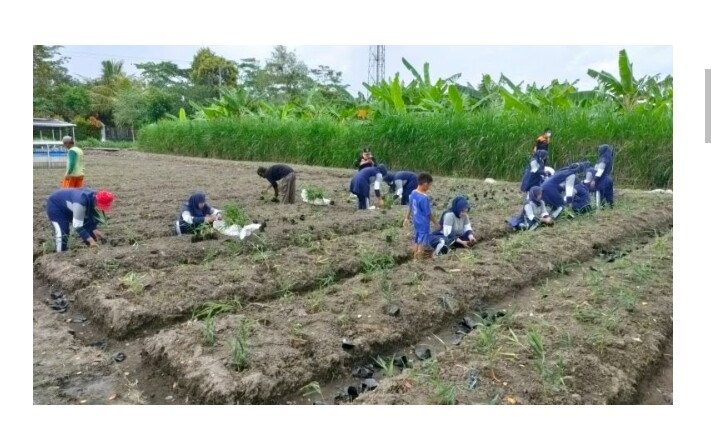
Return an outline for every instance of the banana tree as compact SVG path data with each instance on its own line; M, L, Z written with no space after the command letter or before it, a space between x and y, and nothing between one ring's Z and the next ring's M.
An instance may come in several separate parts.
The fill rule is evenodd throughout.
M605 71L597 71L592 69L588 69L588 75L597 80L611 98L620 105L623 110L630 110L636 106L643 97L643 92L639 81L635 80L633 73L633 66L629 59L625 49L620 51L618 60L619 74L619 79L613 75Z

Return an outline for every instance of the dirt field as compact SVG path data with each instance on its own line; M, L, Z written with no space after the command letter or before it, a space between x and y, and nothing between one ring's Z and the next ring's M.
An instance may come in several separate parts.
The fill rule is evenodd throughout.
M62 171L34 169L34 404L286 403L671 403L672 269L672 196L625 190L618 191L616 208L581 216L532 233L511 234L503 221L519 211L522 197L516 184L436 177L431 193L438 216L457 192L471 197L473 224L480 241L474 248L427 261L413 261L409 249L409 230L401 229L406 208L358 212L347 191L352 171L296 166L298 191L310 184L323 187L334 206L280 205L259 197L269 183L255 175L258 164L120 152L86 151L87 186L110 189L117 197L105 231L110 241L92 252L75 241L70 252L52 254L51 231L42 205L45 198L60 183ZM254 220L267 222L266 230L239 242L228 237L193 243L190 238L169 235L181 204L195 190L203 190L214 207L239 203ZM52 291L61 291L70 302L68 312L56 313L46 304Z

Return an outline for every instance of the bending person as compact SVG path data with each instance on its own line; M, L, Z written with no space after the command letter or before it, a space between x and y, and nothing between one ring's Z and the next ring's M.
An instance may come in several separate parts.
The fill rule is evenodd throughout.
M400 199L400 203L403 205L409 204L409 200L410 194L418 187L418 177L415 173L407 171L399 171L401 172L388 173L383 178L384 182L389 185L390 191L394 193L396 198Z
M350 192L358 197L358 210L362 210L371 209L370 202L370 186L373 184L377 205L382 207L382 203L381 190L384 176L387 175L387 169L383 164L376 167L368 167L361 170L353 176L350 185Z

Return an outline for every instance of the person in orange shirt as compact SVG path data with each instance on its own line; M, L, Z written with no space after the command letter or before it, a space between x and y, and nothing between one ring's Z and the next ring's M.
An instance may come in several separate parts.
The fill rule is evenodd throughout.
M546 128L543 133L543 134L539 136L536 140L536 144L533 150L534 155L538 150L544 150L548 151L549 149L548 147L550 142L551 134L551 128Z
M84 171L83 151L74 145L74 139L70 136L64 136L63 141L63 145L68 149L67 158L67 167L61 188L79 188L83 187Z

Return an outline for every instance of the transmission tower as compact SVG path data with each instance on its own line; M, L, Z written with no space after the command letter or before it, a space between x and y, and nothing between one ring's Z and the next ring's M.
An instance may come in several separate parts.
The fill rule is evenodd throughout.
M385 52L385 48L383 45L369 46L369 58L368 83L371 85L377 84L382 80L384 80Z

